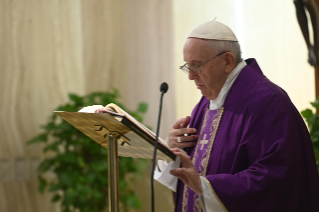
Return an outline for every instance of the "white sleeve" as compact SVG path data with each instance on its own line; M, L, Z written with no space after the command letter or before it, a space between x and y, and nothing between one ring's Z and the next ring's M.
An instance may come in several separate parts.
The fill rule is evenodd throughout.
M203 212L225 212L227 211L223 205L215 194L209 182L206 178L201 176L201 182L203 193L203 195L199 195L199 197L201 204Z
M175 192L176 192L177 182L177 180L178 178L170 174L170 170L174 169L179 168L180 164L180 158L178 157L177 156L175 161L171 161L168 163L159 159L158 164L160 171L157 168L155 169L154 178L156 180L167 187Z

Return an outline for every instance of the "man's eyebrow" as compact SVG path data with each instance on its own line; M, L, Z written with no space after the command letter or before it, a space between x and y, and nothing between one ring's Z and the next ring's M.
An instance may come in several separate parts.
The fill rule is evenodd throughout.
M195 63L202 63L204 62L193 60L190 62ZM187 63L185 60L183 61Z

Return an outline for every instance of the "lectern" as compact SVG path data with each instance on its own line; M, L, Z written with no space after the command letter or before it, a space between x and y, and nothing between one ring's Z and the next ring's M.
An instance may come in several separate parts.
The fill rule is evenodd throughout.
M88 136L99 144L108 149L108 160L109 196L109 212L119 212L118 171L118 156L137 158L152 159L155 141L155 135L151 133L144 126L136 124L124 116L106 113L96 113L74 112L55 111L56 114L69 123ZM174 160L176 156L166 147L160 143L159 143L157 151L157 159L169 161Z

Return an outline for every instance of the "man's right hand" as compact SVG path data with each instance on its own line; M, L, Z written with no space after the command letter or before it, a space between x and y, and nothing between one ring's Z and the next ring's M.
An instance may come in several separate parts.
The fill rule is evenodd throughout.
M168 137L167 142L170 148L175 148L175 147L179 148L192 147L196 144L194 142L190 142L188 141L193 141L197 139L198 137L198 135L192 135L188 136L188 134L192 134L197 132L198 131L194 128L187 128L188 125L190 121L190 116L187 116L187 117L177 120L172 126ZM181 142L178 142L178 137L179 137Z

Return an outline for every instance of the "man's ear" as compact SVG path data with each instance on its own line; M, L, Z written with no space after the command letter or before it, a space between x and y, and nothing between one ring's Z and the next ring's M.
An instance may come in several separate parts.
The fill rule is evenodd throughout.
M236 66L236 62L235 55L231 52L227 52L227 54L226 52L224 56L225 62L225 71L227 74L231 73L231 72Z

